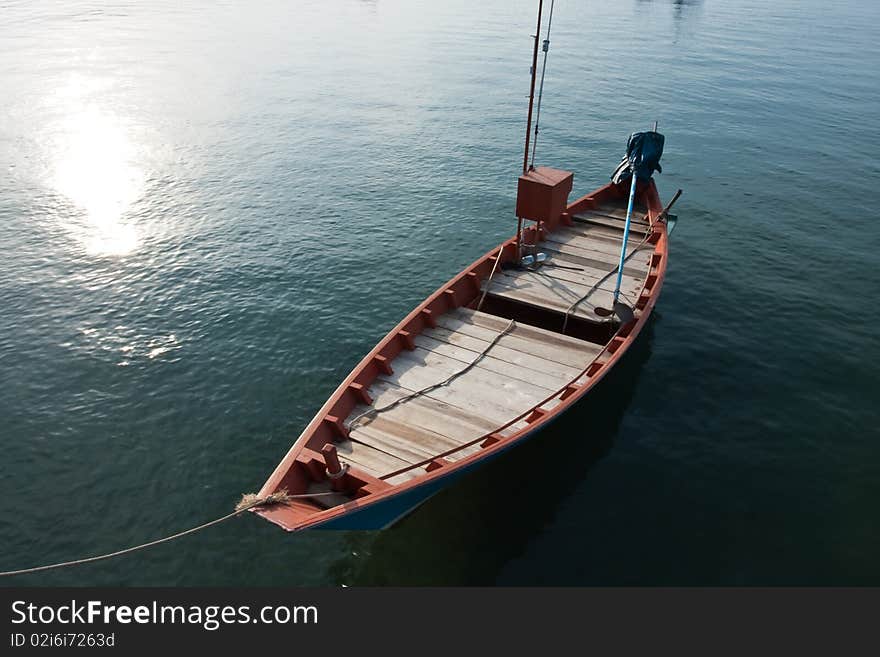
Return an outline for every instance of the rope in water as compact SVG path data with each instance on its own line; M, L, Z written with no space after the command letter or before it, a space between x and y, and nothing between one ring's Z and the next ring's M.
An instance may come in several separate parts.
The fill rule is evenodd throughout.
M289 494L283 490L261 498L253 494L245 494L231 513L210 521L165 537L112 552L74 560L39 566L8 571L0 572L0 577L29 574L91 563L129 554L175 540L201 531L222 523L256 507L283 504L293 499L310 498L338 495L334 492L320 492L296 495ZM428 393L435 389L447 385L453 380L469 371L479 363L504 335L508 334L517 324L511 319L506 328L495 336L486 348L470 363L444 380L398 399L384 407L372 408L356 417L350 425L356 424L363 416L384 412L406 401Z
M405 402L426 394L434 390L447 385L452 381L466 373L475 367L501 339L511 331L517 324L512 318L506 328L497 334L489 344L479 353L477 357L460 370L454 373L442 381L425 387L408 395L401 397L382 407L372 407L356 416L348 425L353 428L362 418L384 412L388 411Z
M236 506L234 511L219 518L156 540L108 553L69 561L22 569L0 572L0 577L4 577L27 574L69 567L108 559L128 554L171 541L193 534L231 519L251 509L261 506L273 506L285 503L293 499L337 495L333 492L292 495L282 490L261 498L253 494L246 494Z

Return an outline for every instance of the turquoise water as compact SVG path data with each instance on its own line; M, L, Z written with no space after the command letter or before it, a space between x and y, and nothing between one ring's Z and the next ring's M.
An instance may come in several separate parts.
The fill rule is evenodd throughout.
M512 209L523 133L534 10L533 2L218 2L202 5L162 2L5 2L0 10L0 248L0 447L0 570L83 556L148 540L226 513L242 493L256 490L342 377L414 304L513 230ZM880 4L854 1L623 2L557 2L537 161L575 171L576 194L603 184L621 155L629 132L658 121L668 143L658 184L665 199L682 187L669 272L656 315L636 348L594 395L540 438L439 496L394 529L379 533L285 533L251 516L129 558L14 580L26 584L880 584L877 278L880 127Z

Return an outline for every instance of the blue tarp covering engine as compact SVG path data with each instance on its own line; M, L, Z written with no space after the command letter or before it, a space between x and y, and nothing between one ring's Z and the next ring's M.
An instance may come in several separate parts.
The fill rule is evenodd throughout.
M612 181L616 184L628 179L634 170L638 179L650 179L655 170L662 173L662 169L659 163L663 152L665 137L660 133L653 131L635 133L631 134L628 140L626 153L612 176Z

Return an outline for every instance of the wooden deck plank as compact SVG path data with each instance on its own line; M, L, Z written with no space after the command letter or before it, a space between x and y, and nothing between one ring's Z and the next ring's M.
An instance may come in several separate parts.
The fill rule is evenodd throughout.
M600 213L613 217L625 220L628 204L628 200L618 203L603 203L593 211ZM632 216L634 221L638 220L641 221L648 211L646 207L638 204L634 204Z
M540 342L544 341L554 344L571 347L577 351L587 351L592 353L601 349L599 345L573 337L519 322L514 333ZM509 323L508 319L487 313L467 308L460 308L452 313L476 325L496 331L503 331Z
M372 425L360 425L350 432L350 439L362 443L412 464L418 463L443 451L442 449L432 451L423 448L423 441L416 439L412 431L405 436L394 433L387 433L374 423L380 421L377 417Z
M459 439L454 439L427 429L407 423L397 421L379 414L369 419L365 419L355 430L359 433L370 434L374 435L377 441L411 451L420 456L419 461L458 447L462 444L482 436L486 432L476 431L469 435L467 440Z
M557 372L547 373L507 362L493 357L490 352L480 359L474 367L502 376L522 380L543 388L551 392L559 389L572 379ZM416 346L425 349L456 363L459 368L464 367L474 362L479 358L480 354L424 336L417 336Z
M613 292L617 272L609 271L600 277L593 274L597 270L584 268L584 271L577 271L563 267L559 267L551 260L534 270L522 270L521 274L537 278L546 277L561 281L565 284L578 286L586 290L593 287L603 290ZM625 294L638 296L644 284L644 280L624 275L621 284L621 288ZM507 274L503 273L499 280L504 280Z
M508 358L500 352L506 348L497 343L480 362L479 365L488 365L484 368L500 372L517 372L514 378L524 378L528 381L537 375L536 381L543 381L542 386L556 388L555 384L551 385L553 381L570 381L582 367L565 365L513 350L507 350L512 355ZM486 341L474 338L464 346L447 342L425 335L418 335L414 344L468 364L478 357L482 350L489 345ZM467 340L471 336L458 336L463 340Z
M350 502L352 498L341 493L334 493L328 480L318 482L311 482L308 487L308 493L317 493L321 494L309 500L324 508L329 508Z
M584 267L588 267L602 271L609 272L615 269L618 265L618 261L610 262L610 258L599 259L588 253L576 253L573 249L565 248L557 248L552 244L547 243L543 248L549 259L568 264ZM636 278L645 279L649 267L633 267L628 260L624 267L624 274Z
M405 400L392 409L368 417L386 419L400 423L423 428L445 436L457 442L466 442L476 436L490 433L498 426L498 422L487 417L432 398L427 395ZM374 407L382 407L409 395L413 392L382 380L376 380L370 387L370 393L373 397ZM347 424L365 410L366 406L360 405L349 416Z
M577 248L605 253L618 258L621 250L621 239L614 241L599 239L593 236L579 234L575 232L563 230L559 230L545 235L543 242L549 242L573 246ZM653 251L653 245L647 244L642 244L643 239L629 239L627 252L632 254L641 243L640 251L649 252Z
M581 340L521 323L516 323L513 327L501 340L508 337L516 339L515 343L525 345L522 347L537 355L550 356L554 355L546 348L569 350L579 355L583 352L592 352L595 345ZM489 342L496 338L510 323L509 319L491 316L486 313L479 313L480 316L473 315L474 311L466 309L457 309L438 318L438 326L477 337ZM517 272L517 275L531 275L532 271Z
M538 250L551 250L563 253L569 253L583 257L593 259L603 264L597 269L607 271L615 267L619 259L620 250L596 248L592 241L589 246L583 246L569 242L565 243L558 241L548 240L541 243ZM637 252L630 260L630 267L637 266L633 264L633 259L639 257ZM637 259L635 263L640 263Z
M613 289L610 285L597 287L581 285L556 278L545 276L529 271L521 271L515 275L511 275L500 278L493 285L493 291L496 286L526 292L542 298L547 298L570 304L580 299L584 299L583 305L594 306L611 307L602 305L610 302L613 297ZM622 288L622 293L628 297L630 293Z
M358 468L375 477L379 477L409 465L406 461L364 444L348 440L336 443L337 452L341 461L348 462L354 467Z
M449 394L465 397L474 402L492 404L501 409L513 409L527 406L547 396L548 391L523 381L496 375L474 368L457 377L437 391L444 391ZM394 373L383 377L395 383L416 390L438 383L461 370L457 362L447 358L419 348L412 352L405 352L393 360Z
M608 216L604 214L589 211L573 214L572 219L577 222L607 227L622 230L625 224L624 220ZM641 236L649 230L649 225L638 222L631 222L630 232L638 234Z
M466 435L466 439L462 438L452 438L428 429L379 414L361 426L364 430L380 432L386 436L391 437L406 444L412 445L413 449L429 456L433 456L457 447L465 443L485 435L485 431L476 431Z
M469 352L471 360L476 357L489 345L487 340L440 328L431 330L431 334L421 334L415 338L416 345L422 346L453 357L460 358L469 357L464 351ZM553 376L558 375L565 378L575 377L582 367L579 363L560 363L504 346L500 340L489 352L492 357L528 370L541 372Z
M536 307L548 309L561 313L565 313L571 304L580 298L570 294L565 294L537 285L520 282L514 285L498 283L492 286L488 295L519 301ZM579 303L572 315L596 322L603 321L603 318L594 312L594 308L611 308L613 299L613 293L603 290L596 290L585 299ZM636 299L624 296L625 301L633 303Z
M583 342L577 346L558 340L547 338L538 338L532 328L525 325L516 325L510 333L500 338L491 352L502 345L534 356L580 369L601 348L591 343ZM438 328L428 330L424 334L434 337L440 335L443 329L482 340L488 344L498 335L499 331L476 324L466 318L448 313L437 318ZM493 280L490 291L498 287L508 287L512 281L520 282L521 278L506 277Z
M606 253L585 249L569 244L562 244L555 242L543 242L540 249L560 253L567 256L575 256L596 261L598 264L593 267L606 272L615 269L619 261L619 254ZM628 251L628 256L625 264L624 271L630 270L635 278L644 278L650 268L650 250L645 250Z
M466 442L479 436L491 433L500 424L481 414L479 415L427 396L421 396L409 399L386 411L364 418L361 422L368 425L380 419L428 430L444 436L457 443ZM414 392L378 379L369 389L376 407L383 407ZM348 423L368 408L361 405L356 407L348 419Z
M486 386L467 378L474 373L470 372L457 378L454 385L439 387L423 394L425 396L454 405L472 414L480 415L497 424L502 424L518 414L516 410L531 400L523 400L521 394L505 397L500 387L491 392L482 389ZM435 370L394 360L395 372L391 375L381 375L379 379L413 391L422 390L444 379L445 375Z
M529 392L530 396L539 395L546 397L549 393L559 389L559 386L547 388L527 379L491 371L480 367L489 357L484 357L480 363L461 375L462 378L467 377L472 373L475 382L483 382L487 385L494 386L500 381L509 380L512 387ZM404 352L403 356L430 368L443 373L443 377L454 375L465 370L469 364L418 346L413 352ZM456 379L449 385L454 385ZM515 370L515 366L509 366Z
M590 272L573 270L566 267L555 266L559 263L545 262L546 266L542 266L528 273L533 276L545 276L588 288L595 287L612 291L616 280L616 272L612 271L606 273L600 277L594 275ZM638 293L644 285L644 279L638 279L630 276L624 275L621 282L621 287L629 293Z
M622 238L623 227L609 227L587 223L575 222L573 224L559 227L553 233L569 234L615 244L620 245ZM643 235L638 234L634 235L632 233L628 239L628 244L636 244L643 240Z

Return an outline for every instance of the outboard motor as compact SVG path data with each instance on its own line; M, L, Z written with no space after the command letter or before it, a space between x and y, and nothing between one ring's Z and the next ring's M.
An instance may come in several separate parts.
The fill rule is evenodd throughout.
M634 170L638 179L645 180L650 179L655 170L662 173L662 169L659 163L662 155L665 139L664 135L655 131L632 133L628 140L626 153L611 177L613 182L617 184L628 179Z

